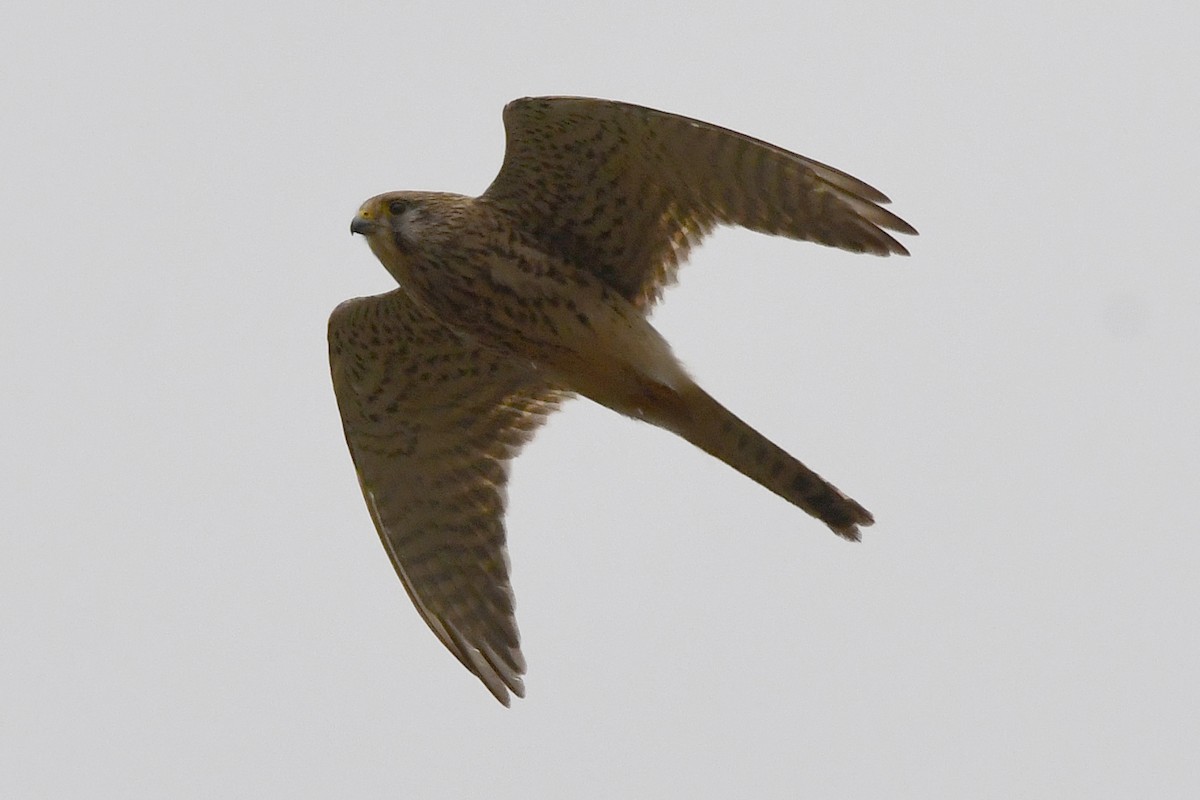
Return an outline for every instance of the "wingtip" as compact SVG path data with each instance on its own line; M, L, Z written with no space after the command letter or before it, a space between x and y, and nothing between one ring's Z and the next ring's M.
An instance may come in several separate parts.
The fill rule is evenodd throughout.
M507 708L511 707L512 700L511 695L521 698L525 698L525 690L523 682L519 677L511 676L502 683L497 681L487 679L477 674L484 686L500 704Z

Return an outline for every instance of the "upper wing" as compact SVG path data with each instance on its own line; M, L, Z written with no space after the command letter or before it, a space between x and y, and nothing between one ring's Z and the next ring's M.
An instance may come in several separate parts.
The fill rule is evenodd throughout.
M620 102L584 98L554 97L517 99L506 106L504 116L507 137L504 164L482 199L506 211L545 245L576 265L593 271L639 307L656 300L691 247L716 224L730 224L855 251L883 255L908 253L885 229L915 235L915 229L879 205L889 201L884 194L844 172L733 131L688 118Z
M503 704L509 704L508 689L522 697L525 663L520 650L509 576L503 517L508 463L564 396L526 367L464 341L413 304L400 289L386 294L343 302L331 315L328 332L332 378L349 448L372 518L401 581L421 615L440 640Z

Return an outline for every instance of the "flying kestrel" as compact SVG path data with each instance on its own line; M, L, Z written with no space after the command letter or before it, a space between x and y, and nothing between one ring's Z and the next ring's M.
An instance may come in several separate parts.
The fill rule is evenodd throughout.
M915 235L913 227L883 208L887 196L848 174L733 131L683 117L620 102L566 97L517 99L503 110L507 141L503 166L491 186L477 199L448 193L393 192L366 200L351 223L401 287L386 294L345 301L331 314L328 332L333 383L350 451L373 522L408 595L436 636L506 706L511 692L523 697L524 660L520 648L508 569L503 516L508 465L550 413L574 393L677 434L853 540L874 520L868 511L717 403L691 379L646 316L694 245L715 226L725 224L875 255L908 254L886 230Z

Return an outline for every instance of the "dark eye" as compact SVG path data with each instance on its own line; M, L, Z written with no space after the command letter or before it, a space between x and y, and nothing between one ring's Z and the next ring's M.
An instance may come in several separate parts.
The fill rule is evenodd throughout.
M388 209L391 215L396 216L401 215L408 207L408 203L404 200L394 200L389 203Z

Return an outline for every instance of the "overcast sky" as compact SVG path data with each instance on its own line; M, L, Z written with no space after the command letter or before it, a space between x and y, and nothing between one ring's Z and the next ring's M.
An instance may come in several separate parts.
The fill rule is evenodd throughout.
M16 1L0 12L0 363L7 378L0 399L0 795L6 797L701 798L1190 797L1200 784L1197 479L1200 473L1200 272L1195 265L1197 12L1191 3L812 3L740 2L689 12L653 2L569 3L208 3L60 4ZM723 229L700 249L653 319L700 382L723 403L872 509L878 521L855 546L682 440L577 399L555 417L514 465L508 521L529 696L506 711L444 650L413 610L374 533L344 443L328 375L324 323L337 302L394 285L348 224L362 199L395 188L481 192L501 164L503 103L531 94L579 94L628 100L729 126L846 170L891 195L895 211L922 231L908 259L878 259Z

